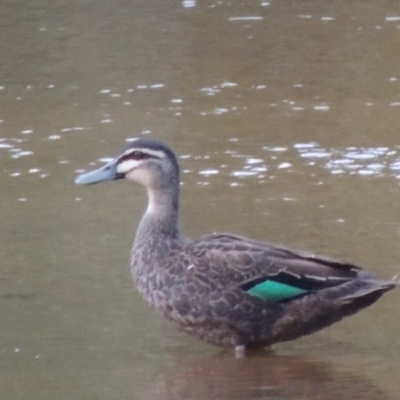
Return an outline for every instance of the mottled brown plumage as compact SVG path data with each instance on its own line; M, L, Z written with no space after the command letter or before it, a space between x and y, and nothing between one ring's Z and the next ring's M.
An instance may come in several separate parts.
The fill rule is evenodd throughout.
M181 329L213 344L234 347L239 354L248 346L259 347L295 339L323 328L374 303L384 293L398 285L397 279L382 280L356 266L267 243L229 234L216 233L191 241L182 236L179 227L179 167L175 155L169 147L159 141L139 139L130 144L122 155L98 170L84 174L77 178L76 184L90 184L113 179L126 178L140 183L146 187L149 198L149 205L139 225L132 250L131 271L138 290L145 300Z

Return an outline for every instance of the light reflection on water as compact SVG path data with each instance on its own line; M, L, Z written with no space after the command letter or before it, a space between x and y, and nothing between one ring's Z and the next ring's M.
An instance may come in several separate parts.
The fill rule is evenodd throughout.
M222 172L234 179L239 178L275 179L274 171L279 170L289 173L296 173L296 169L303 166L310 166L309 172L310 176L315 174L319 168L327 170L333 174L342 174L383 177L392 177L400 180L400 158L397 146L393 148L385 147L358 147L352 146L341 149L335 148L325 148L316 142L302 143L294 143L291 147L277 146L262 146L265 158L259 158L260 152L256 155L241 154L236 150L225 150L224 154L233 159L242 160L242 168L235 170L227 158L218 168L207 166L207 161L212 165L215 158L221 159L221 154L215 153L196 155L186 154L179 157L183 160L193 159L204 161L198 171L191 169L183 169L184 174L198 173L203 178L211 177ZM34 152L29 149L29 143L28 139L0 138L0 152L8 152L10 157L18 162L19 159L34 156ZM25 168L23 172L18 170L17 164L11 168L8 175L12 178L18 178L25 174L36 175L41 178L46 178L50 176L49 172L43 172L42 167L36 165L36 160L34 165ZM84 131L84 127L61 128L61 134ZM102 163L110 161L113 157L102 157L97 160ZM69 164L70 160L59 160L58 163L62 165ZM75 170L78 174L86 170L83 168ZM142 135L149 135L152 131L143 131ZM228 142L237 142L237 138L231 138ZM137 138L128 138L127 143L134 140ZM90 167L96 167L95 163L91 162ZM62 135L58 135L56 139L62 139ZM198 184L206 183L203 179ZM239 183L235 181L230 184Z

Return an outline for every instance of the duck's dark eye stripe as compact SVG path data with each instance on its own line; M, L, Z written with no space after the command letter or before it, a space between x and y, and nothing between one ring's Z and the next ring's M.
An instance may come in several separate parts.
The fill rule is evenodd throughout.
M147 153L139 151L133 151L124 155L120 158L120 161L123 161L131 159L138 160L152 158L157 158Z
M133 151L135 152L130 153L129 158L137 159L141 159L146 158L146 155L144 153L137 151Z

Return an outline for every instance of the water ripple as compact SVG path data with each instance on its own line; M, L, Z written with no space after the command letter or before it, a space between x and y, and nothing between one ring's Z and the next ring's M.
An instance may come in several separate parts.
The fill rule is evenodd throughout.
M265 182L265 178L274 179L280 174L285 173L293 174L299 169L304 172L302 165L313 167L309 170L312 177L316 174L319 168L329 171L332 175L341 174L382 177L382 176L391 176L400 180L400 163L399 146L395 148L383 147L364 147L326 148L316 142L296 143L292 147L276 146L263 146L262 150L266 153L264 158L246 154L242 154L232 149L226 150L222 153L242 164L235 167L227 163L223 164L218 168L204 168L198 173L206 178L221 172L222 167L231 178L242 180L257 178L258 183ZM206 160L206 157L195 156L197 160ZM215 156L207 155L208 159L212 160ZM235 182L230 186L238 186L239 182Z
M308 172L310 176L316 176L322 170L328 171L333 175L356 175L368 177L380 177L389 176L400 180L400 145L392 147L384 146L371 146L361 147L351 146L339 148L335 147L326 147L314 141L296 143L289 146L276 145L270 146L264 146L256 153L241 153L238 141L234 138L227 139L228 147L221 152L211 152L203 154L195 154L185 153L180 156L183 174L194 174L200 177L198 184L205 185L216 176L227 178L230 186L239 186L248 179L256 179L259 184L268 179L276 179L283 174L292 174ZM45 171L34 152L29 149L29 136L23 139L17 138L0 138L0 153L8 154L14 165L5 171L10 178L17 178L24 176L43 178L50 176L49 171ZM71 132L89 129L78 127L62 128L59 134L54 134L47 137L48 140L57 140ZM60 159L54 163L62 168L70 165L71 161L67 159ZM109 158L103 158L92 164L95 168L99 163L109 162Z
M314 142L309 144L295 145L294 147L300 157L313 160L315 165L319 165L335 174L342 173L383 176L384 175L399 177L397 172L400 168L400 160L397 149L391 149L387 147L347 147L343 149L326 149Z

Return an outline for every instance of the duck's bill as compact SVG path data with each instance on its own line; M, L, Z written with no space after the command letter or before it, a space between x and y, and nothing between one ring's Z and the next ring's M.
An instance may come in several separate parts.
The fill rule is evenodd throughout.
M85 185L94 184L106 181L119 179L123 178L123 174L117 173L117 159L115 159L98 169L80 175L75 179L75 183L79 185Z

